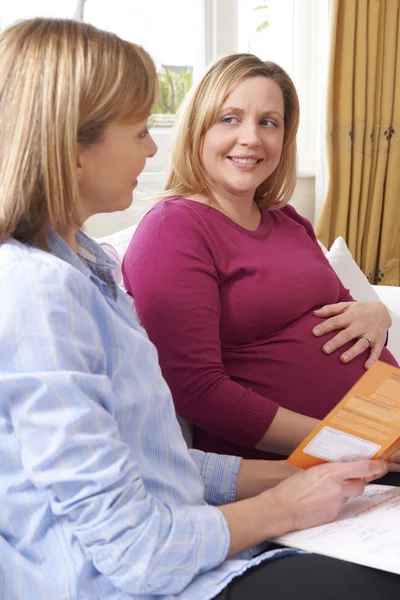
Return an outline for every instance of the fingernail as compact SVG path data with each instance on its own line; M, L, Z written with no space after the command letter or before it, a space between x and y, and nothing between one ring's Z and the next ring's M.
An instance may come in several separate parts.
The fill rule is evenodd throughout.
M340 358L342 362L346 363L349 359L348 355L344 354L346 355L341 356Z
M315 335L319 335L320 334L320 330L317 328L315 328L314 327L313 332Z
M323 351L328 354L329 353L331 352L331 346L327 345L326 344L323 348Z

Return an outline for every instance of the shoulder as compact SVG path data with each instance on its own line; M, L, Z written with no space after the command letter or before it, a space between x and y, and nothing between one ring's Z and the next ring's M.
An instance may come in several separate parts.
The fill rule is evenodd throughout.
M153 280L152 286L156 284L154 280L155 272L159 276L170 277L171 273L181 273L185 270L198 269L214 269L219 256L221 252L219 240L220 234L217 227L212 225L203 216L203 211L207 212L209 207L193 201L180 198L171 198L161 202L151 209L141 220L133 236L122 261L122 271L126 287L131 293L139 277Z
M4 359L2 366L7 365L13 370L26 369L41 371L65 369L69 365L76 372L78 360L79 367L98 368L103 362L106 351L103 332L106 315L96 287L90 277L60 258L44 251L13 242L7 242L0 246L0 335Z
M296 223L302 226L306 231L313 241L316 241L315 233L312 225L310 221L306 218L300 215L295 208L291 204L287 204L276 212L279 217L284 221L288 223Z
M80 303L91 295L93 287L89 278L65 261L50 253L18 242L13 239L0 245L0 272L1 306L7 302L22 305L29 304L30 310L34 311L36 305L43 307L50 304L64 304L74 298Z
M35 247L24 244L13 239L10 239L0 245L0 278L15 273L24 273L28 279L34 276L35 278L39 275L46 279L50 279L57 274L64 275L69 271L70 265L50 252L47 252Z
M212 228L207 218L208 206L197 202L179 197L172 197L164 200L155 205L141 220L135 232L128 250L128 256L134 247L149 248L155 248L159 247L165 250L169 247L193 246L197 243L204 245L211 243L212 233Z
M195 201L190 200L180 197L172 197L161 201L151 208L142 219L138 228L153 226L157 224L163 225L173 223L178 226L180 223L196 225L204 223L205 216L207 212L208 206Z

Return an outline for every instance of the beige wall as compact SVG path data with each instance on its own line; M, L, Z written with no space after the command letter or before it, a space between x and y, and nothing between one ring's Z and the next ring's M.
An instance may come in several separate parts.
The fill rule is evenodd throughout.
M314 225L315 199L315 177L299 177L294 194L292 198L291 203L301 215L308 219Z

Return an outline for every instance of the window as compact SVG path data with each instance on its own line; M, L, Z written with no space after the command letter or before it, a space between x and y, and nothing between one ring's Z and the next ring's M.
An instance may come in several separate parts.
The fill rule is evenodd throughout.
M0 30L18 20L35 17L71 18L75 16L78 4L77 0L13 0L10 2L1 2L0 7Z

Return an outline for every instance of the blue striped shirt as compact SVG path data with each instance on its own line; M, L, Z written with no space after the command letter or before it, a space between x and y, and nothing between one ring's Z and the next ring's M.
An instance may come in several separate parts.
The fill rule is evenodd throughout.
M188 450L176 419L171 394L161 374L156 352L111 275L114 264L86 234L78 232L79 251L76 255L56 233L49 233L50 254L11 239L0 246L0 475L0 597L5 600L118 600L156 598L190 600L204 600L214 597L238 574L269 556L225 560L229 545L229 531L223 515L214 505L233 502L240 459Z

